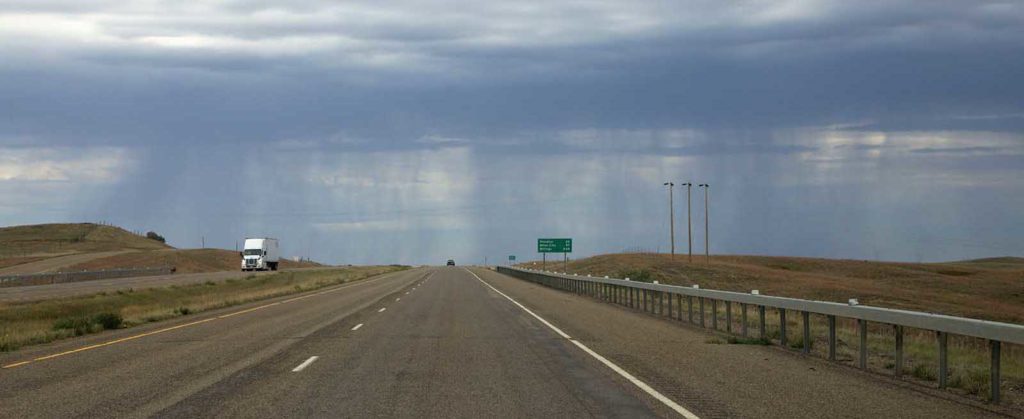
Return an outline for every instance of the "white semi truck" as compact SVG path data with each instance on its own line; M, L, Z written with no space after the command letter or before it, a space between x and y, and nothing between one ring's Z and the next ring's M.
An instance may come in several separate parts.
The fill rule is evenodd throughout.
M278 240L273 238L246 238L244 244L244 249L241 253L242 258L241 265L242 271L267 270L277 271L280 255L278 245Z

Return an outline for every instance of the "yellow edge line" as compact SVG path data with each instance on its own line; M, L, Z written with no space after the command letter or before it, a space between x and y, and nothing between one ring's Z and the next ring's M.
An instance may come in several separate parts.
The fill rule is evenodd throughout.
M358 285L376 281L384 278L383 277L365 281L360 281L356 283L289 299L239 311L170 327L100 343L49 355L39 357L32 359L0 366L0 369L8 369L18 367L40 361L47 360L85 351L91 350L132 340L192 326L212 321L231 317L278 305L300 300L314 296L326 294Z

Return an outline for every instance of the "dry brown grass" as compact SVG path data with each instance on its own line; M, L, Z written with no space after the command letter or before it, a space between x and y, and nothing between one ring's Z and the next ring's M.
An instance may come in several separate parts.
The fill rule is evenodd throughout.
M128 327L279 296L293 294L358 280L408 268L403 266L361 266L318 270L284 272L222 281L134 290L130 288L109 292L36 301L0 303L0 351L12 351L24 346L43 343L64 338L104 330L92 321L97 315L109 314L123 318L122 327ZM77 330L61 327L62 324L82 324Z
M174 266L178 273L190 273L228 271L240 269L240 257L238 252L221 249L182 249L126 253L94 260L69 267L67 271L84 270L91 270L145 267ZM280 269L323 266L314 262L296 262L282 259Z
M77 223L73 224L48 224L19 226L0 228L0 259L38 255L51 255L75 253L98 252L130 249L145 250L166 249L170 247L163 243L138 236L120 228L88 223Z
M645 254L611 254L570 261L567 270L571 273L618 277L645 274L662 283L684 285L698 284L704 288L746 292L755 289L767 295L840 302L855 298L866 305L916 310L1005 322L1024 323L1024 258L1002 258L946 263L901 263L786 257L744 256L712 256L710 263L705 263L704 258L695 256L693 263L688 263L685 255ZM549 270L563 270L561 261L548 263Z

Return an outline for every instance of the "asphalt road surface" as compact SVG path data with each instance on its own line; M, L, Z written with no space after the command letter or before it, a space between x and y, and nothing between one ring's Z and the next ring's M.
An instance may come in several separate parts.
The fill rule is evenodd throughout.
M632 417L987 417L994 413L873 376L763 347L707 344L707 334L672 322L528 283L486 270L448 267L403 271L309 293L220 310L161 323L80 338L0 355L0 417Z

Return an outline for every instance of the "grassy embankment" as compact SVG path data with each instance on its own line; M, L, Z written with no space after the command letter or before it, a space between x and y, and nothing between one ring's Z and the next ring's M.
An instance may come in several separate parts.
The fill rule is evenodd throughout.
M99 252L123 250L137 250L141 251L171 249L171 247L163 243L133 234L120 228L89 223L69 223L65 224L46 224L8 227L0 228L0 259L33 256L48 256L66 254Z
M636 280L688 286L697 283L703 288L745 292L755 289L766 295L841 302L853 297L868 305L915 310L1014 323L1024 323L1024 258L999 258L947 263L899 263L783 257L737 256L713 256L708 264L701 255L689 264L685 255L637 254L615 254L571 261L564 270L561 263L549 263L549 269L596 276L627 277ZM980 339L951 335L949 339L949 385L955 391L987 398L989 374L989 344ZM908 379L934 384L937 379L937 340L933 331L905 329L904 374ZM1024 347L1004 343L1002 351L1002 386L1005 404L1024 408ZM895 337L891 325L869 324L869 370L891 375L894 366ZM855 321L840 318L837 323L837 361L851 365L856 363L859 343ZM812 354L827 357L827 324L824 316L811 315ZM793 350L803 347L800 313L790 312L787 317L787 341ZM766 323L769 342L779 344L779 312L768 310ZM747 318L750 337L758 334L757 313L751 308ZM736 304L733 308L733 333L741 331L740 307ZM713 338L708 342L761 343L757 339ZM718 304L719 330L726 330L725 304ZM711 304L706 304L705 325L711 326Z
M0 228L0 269L25 265L18 273L30 273L60 271L64 272L172 266L179 273L213 272L239 269L240 257L237 251L210 248L202 249L176 249L162 242L134 234L118 227L85 223L69 223L65 224L47 224L7 227ZM280 269L290 269L323 266L314 262L282 259ZM84 256L74 261L62 259L70 256ZM44 262L44 266L27 266L33 262ZM116 255L108 252L122 252ZM46 264L47 260L54 263Z
M252 275L242 279L229 279L225 281L139 290L127 289L103 293L30 302L0 303L0 351L10 351L29 345L44 343L64 338L98 332L107 329L123 328L279 296L297 293L363 279L408 268L400 266L372 266L278 273L261 276Z

